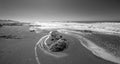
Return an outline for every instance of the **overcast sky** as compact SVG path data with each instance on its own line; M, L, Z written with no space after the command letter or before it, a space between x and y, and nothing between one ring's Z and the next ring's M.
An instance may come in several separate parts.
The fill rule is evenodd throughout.
M109 20L120 20L120 0L0 0L0 19L10 19L22 21L32 21L30 22L35 21L60 21L64 20L67 21L65 20L76 21L90 21L94 20L95 22L95 20L99 21L100 19L100 21Z

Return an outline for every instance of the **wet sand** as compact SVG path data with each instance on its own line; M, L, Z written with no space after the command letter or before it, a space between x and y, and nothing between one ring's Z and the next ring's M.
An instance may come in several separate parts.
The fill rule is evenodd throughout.
M46 35L46 33L44 32L40 34L37 34L33 32L29 32L28 27L19 27L20 30L19 30L15 27L16 28L12 30L13 33L11 34L15 34L17 33L13 31L16 30L18 31L16 32L20 32L19 34L21 37L21 39L0 39L0 64L37 64L37 62L35 58L34 47L37 42L42 36ZM75 43L69 48L70 49L64 52L68 54L68 56L66 57L58 58L52 57L54 56L47 55L42 51L39 49L37 49L37 51L39 58L41 64L114 64L114 63L107 61L97 57L94 55L88 50L83 46L79 43L81 42L79 41L75 38L71 37L71 38L74 42L71 43ZM9 34L9 30L5 30L8 31Z
M79 40L71 36L70 38L68 35L68 39L69 38L73 41L71 47L66 51L62 53L66 53L69 55L64 57L58 58L57 58L53 56L44 54L44 52L40 50L37 51L39 51L38 54L41 64L116 64L102 59L92 54L92 52L88 50L83 46L81 45Z
M21 39L7 39L1 38L0 41L0 64L37 64L36 59L35 61L34 51L34 47L36 43L44 34L38 34L30 32L29 33L28 27L24 26L25 27L12 27L13 31L14 30L12 35L15 35L16 33L16 29L18 33L19 31L18 37L21 36ZM8 31L8 33L5 34L8 34L9 32L9 31L10 29L11 31L10 26L8 30L6 30L6 32ZM23 30L18 30L21 29Z

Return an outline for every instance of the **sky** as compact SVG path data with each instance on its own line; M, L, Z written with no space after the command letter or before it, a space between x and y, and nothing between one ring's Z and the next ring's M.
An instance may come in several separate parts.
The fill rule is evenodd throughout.
M120 0L0 0L0 19L7 19L20 21L25 22L43 21L116 21L120 20Z

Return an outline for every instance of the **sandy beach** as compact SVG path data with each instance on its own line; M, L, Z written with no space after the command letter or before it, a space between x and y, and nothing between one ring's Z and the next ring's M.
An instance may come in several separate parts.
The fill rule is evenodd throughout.
M1 31L2 35L9 34L14 35L17 37L9 38L0 38L0 64L37 64L37 62L35 58L34 47L37 42L41 37L45 36L48 32L39 33L31 32L29 31L29 27L27 26L13 27L5 26L7 27L3 27ZM38 48L37 51L39 60L41 64L82 64L80 63L85 64L114 64L114 63L107 61L97 57L97 56L94 55L88 50L83 46L81 45L79 40L71 36L72 37L67 37L73 40L72 45L65 53L69 54L68 55L68 56L60 58L57 58L50 55L45 54L45 53ZM5 32L2 32L3 31Z

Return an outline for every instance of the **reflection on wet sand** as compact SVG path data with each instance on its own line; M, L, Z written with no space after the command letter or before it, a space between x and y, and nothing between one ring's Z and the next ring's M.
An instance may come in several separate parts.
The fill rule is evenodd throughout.
M119 30L115 29L108 27L105 26L108 24L103 25L99 24L101 26L93 26L97 24L90 24L74 23L52 23L45 23L43 27L43 25L40 25L40 27L38 22L37 26L32 26L32 28L31 30L31 26L26 25L24 26L4 26L0 27L0 64L113 64L120 63L120 37L119 33L120 34ZM59 51L60 49L64 48L65 43L64 45L60 45L64 42L64 40L63 38L67 39L69 47L65 50ZM56 43L55 47L53 47L54 52L50 50L51 45L55 45L53 44ZM50 36L52 32L54 35L54 38ZM52 31L56 31L58 34L57 34ZM61 35L63 36L55 36L60 34ZM32 30L33 30L34 31L29 31ZM113 25L108 25L111 26ZM116 31L118 32L113 32ZM40 24L42 24L41 22ZM29 28L30 30L28 30ZM50 41L51 39L51 43ZM62 47L60 46L64 46ZM35 52L34 50L35 48ZM37 63L36 61L37 59Z
M96 37L93 37L93 36L88 36L88 38L85 38L85 37L81 37L80 34L77 33L67 32L67 34L74 36L79 39L79 41L81 41L81 43L86 48L91 51L93 54L95 54L95 55L109 61L111 61L116 63L120 63L120 54L119 53L120 53L119 49L120 50L119 47L120 47L120 45L118 45L120 41L119 41L120 37L118 37L118 41L116 37L116 42L112 42L112 40L110 41L109 38L111 38L111 37L114 38L114 37L112 37L113 35L110 37L110 35L106 35L106 36L109 36L109 37L106 38L107 41L110 42L106 44L103 40L98 40L98 41L95 41L99 36L98 37L96 36ZM108 49L108 48L111 48L112 50L111 52L110 49ZM92 37L94 38L93 40L92 39L90 39ZM97 43L98 41L101 41L101 42ZM111 42L115 44L111 44ZM111 44L111 46L108 46L109 45ZM101 44L102 46L99 46ZM115 45L116 47L113 47ZM108 46L107 48L106 46ZM105 40L105 37L104 40ZM104 44L104 46L103 45ZM105 46L105 45L107 45ZM99 34L99 33L98 33ZM104 35L104 34L103 35ZM87 36L87 35L86 35ZM117 36L116 36L117 37ZM90 37L90 38L89 37ZM102 39L102 38L101 38ZM107 39L108 39L108 40ZM114 41L114 40L113 40ZM117 43L118 43L118 44ZM104 46L105 46L105 47ZM115 49L115 50L114 50Z
M94 37L90 35L93 35L94 33L93 31L91 34L87 34L76 32L75 34L75 31L58 31L63 34L69 35L79 40L79 43L83 45L84 47L90 51L95 55L106 60L116 63L120 63L119 59L120 61L120 59L117 54L117 58L116 55L113 53L119 53L119 50L116 51L118 52L109 52L109 49L108 49L104 47L99 46L99 45L104 43L104 41L100 40L102 42L98 44L97 41L93 41L98 38L99 37ZM50 55L54 56L55 54L53 52L49 52L50 54ZM94 38L96 38L93 40L89 38L90 36ZM58 53L57 51L57 54L61 54L61 52ZM50 36L48 39L51 38ZM48 43L50 42L49 40ZM117 42L119 42L118 40ZM96 34L96 33L95 32L95 34ZM99 33L98 32L98 34L99 34ZM58 35L58 34L57 33L57 35ZM84 34L84 35L83 36L83 34ZM102 39L102 38L101 37L101 39ZM51 42L51 44L52 44L52 43ZM106 45L107 45L107 44L106 43ZM109 45L109 44L108 43L108 45ZM64 54L63 53L63 55L64 55ZM68 55L69 55L69 54L68 53Z

